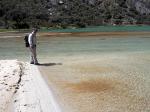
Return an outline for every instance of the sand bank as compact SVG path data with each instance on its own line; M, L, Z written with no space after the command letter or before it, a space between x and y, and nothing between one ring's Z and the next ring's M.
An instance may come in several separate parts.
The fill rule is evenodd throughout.
M13 100L12 98L17 91L19 87L20 79L21 81L22 69L22 64L18 62L15 60L11 61L9 60L5 61L7 60L3 60L1 61L0 62L0 112L10 112L10 111L12 107L12 100Z
M0 38L14 38L18 37L19 38L23 37L28 33L20 32L0 32Z
M40 37L68 37L66 36L73 37L83 37L92 36L105 37L103 36L110 37L114 37L118 36L121 37L132 36L136 37L137 36L143 37L144 36L148 36L149 38L150 32L143 32L145 31L139 32L119 32L115 31L117 32L65 32L67 33L63 32L38 32L37 36ZM18 37L19 38L23 37L27 34L31 32L25 32L27 33L21 32L2 32L4 33L0 33L0 38L14 38Z
M60 110L54 98L52 93L41 76L39 72L37 67L33 65L34 66L30 66L29 64L22 62L21 62L14 60L5 60L0 61L0 92L0 112L60 112Z
M109 36L107 37L117 36L121 36L119 37L124 36L130 36L128 35L133 36L145 36L143 35L147 36L145 35L150 35L150 32L71 32L67 33L59 32L45 32L47 33L43 32L44 33L40 32L42 33L38 33L38 36L43 36L47 37L56 36L71 36L69 37L74 36L82 37L93 36L101 36L99 37L104 36Z

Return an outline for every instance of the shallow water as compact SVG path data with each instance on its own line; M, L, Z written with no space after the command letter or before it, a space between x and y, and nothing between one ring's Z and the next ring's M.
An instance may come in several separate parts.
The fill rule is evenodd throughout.
M106 37L83 37L85 38L79 37L42 37L38 38L38 47L37 49L38 53L38 57L40 60L51 59L49 58L59 57L63 57L81 55L91 55L95 54L118 53L125 53L144 52L150 52L150 38L146 37L143 38L139 37L133 37L133 38L129 36L129 37L120 38L118 37L112 37L114 38ZM29 55L28 48L27 50L24 46L24 42L23 38L0 38L0 59L17 59L21 60L26 61L29 59Z
M150 83L150 72L149 67L150 63L150 40L149 36L145 36L141 37L140 36L117 37L109 38L111 37L100 37L38 37L38 55L39 61L51 60L47 62L53 62L48 68L46 63L44 67L40 66L40 71L44 77L47 81L54 93L54 97L60 102L58 102L61 108L65 112L99 112L96 110L100 110L116 112L118 111L120 112L124 111L129 112L149 112L150 97L149 93L150 91L149 87ZM24 42L23 38L0 38L0 59L18 59L24 61L28 61L29 57L29 52L24 46ZM57 62L62 63L58 65ZM51 66L52 65L56 65L57 66ZM72 56L74 59L72 60Z
M113 112L124 112L122 111L131 112L138 112L142 111L145 112L149 112L150 109L148 105L150 104L150 91L149 87L150 83L150 72L149 68L150 64L150 38L146 37L133 37L130 36L126 37L112 37L114 38L107 37L88 37L84 38L76 37L52 38L43 38L39 45L44 49L40 51L42 52L41 56L41 60L48 59L55 64L48 66L47 65L39 67L42 74L47 81L50 87L53 91L55 97L63 112L99 112L99 110L106 112L110 111ZM46 52L45 50L46 46L48 48ZM43 54L47 54L45 58ZM62 63L57 65L57 62Z

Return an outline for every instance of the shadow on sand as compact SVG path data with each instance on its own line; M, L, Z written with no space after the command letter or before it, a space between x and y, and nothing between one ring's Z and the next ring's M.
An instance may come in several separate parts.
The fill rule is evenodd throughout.
M38 66L53 66L58 65L62 65L62 63L39 63Z

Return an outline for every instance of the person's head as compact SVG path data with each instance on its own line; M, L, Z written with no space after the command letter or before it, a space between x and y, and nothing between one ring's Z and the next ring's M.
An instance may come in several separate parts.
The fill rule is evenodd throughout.
M33 33L37 33L38 29L37 28L33 28Z

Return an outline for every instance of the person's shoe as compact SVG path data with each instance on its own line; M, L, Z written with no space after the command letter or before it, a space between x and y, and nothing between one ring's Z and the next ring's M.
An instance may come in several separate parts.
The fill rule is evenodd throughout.
M39 63L34 63L34 65L39 65Z
M30 64L34 64L34 62L30 62Z

